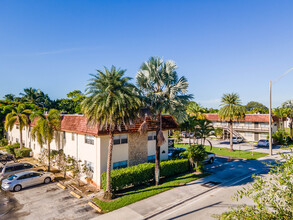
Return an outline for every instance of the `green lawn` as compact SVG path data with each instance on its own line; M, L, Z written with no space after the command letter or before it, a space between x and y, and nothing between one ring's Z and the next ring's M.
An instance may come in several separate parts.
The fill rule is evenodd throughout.
M121 194L117 194L118 198L117 198L112 201L108 202L97 199L98 198L96 198L92 200L97 203L104 212L109 212L120 208L155 195L173 188L179 186L179 184L182 184L190 182L203 177L207 175L208 174L205 174L197 175L193 173L189 173L187 174L181 175L174 177L166 178L161 185L157 186L145 186L131 190L131 189Z
M251 151L247 151L237 150L234 149L234 152L230 152L229 149L225 148L213 147L211 151L210 148L210 146L206 146L206 150L209 152L212 152L218 155L233 157L237 158L248 159L257 159L265 156L269 154L264 153L254 152L253 151L253 156ZM175 144L175 147L180 148L186 148L190 145L186 144Z

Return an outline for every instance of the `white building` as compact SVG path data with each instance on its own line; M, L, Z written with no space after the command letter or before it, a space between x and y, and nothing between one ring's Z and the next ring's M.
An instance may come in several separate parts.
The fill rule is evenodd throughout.
M51 144L51 150L58 150L63 149L64 153L82 161L83 164L85 161L93 172L93 184L100 188L101 184L101 173L106 172L109 137L106 131L99 131L98 127L88 127L86 117L78 115L63 115L61 122L61 129L55 137ZM127 131L123 125L121 132L115 130L112 164L112 169L131 166L146 162L153 162L155 158L155 137L156 123L150 119L147 119L148 129L148 134L141 134L137 131L143 121L139 120L127 129ZM168 130L176 129L178 126L172 116L163 116L162 119L163 124L162 129L166 141L160 148L160 152L161 160L168 160ZM25 146L32 149L33 155L36 159L41 152L41 148L37 141L32 139L30 134L31 128L34 124L33 122L31 126L23 129L23 142ZM19 142L19 136L20 134L18 125L15 125L11 131L7 132L7 138L10 143L14 143ZM43 147L48 148L45 144Z
M243 137L245 140L250 141L257 141L261 139L266 139L269 134L269 114L246 114L244 119L238 120L233 122L233 130ZM218 114L205 114L205 116L208 120L212 121L214 127L217 128L217 127L225 129L229 129L229 125L227 121L223 121L219 119ZM276 132L278 128L283 128L283 124L282 123L278 118L273 116L272 119L272 133Z

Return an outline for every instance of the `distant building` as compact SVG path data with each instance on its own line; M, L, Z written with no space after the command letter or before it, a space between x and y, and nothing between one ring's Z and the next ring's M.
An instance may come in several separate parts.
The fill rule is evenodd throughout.
M246 114L244 119L236 121L233 122L233 130L235 131L233 135L237 136L238 135L242 137L247 141L257 141L261 139L266 139L269 134L269 114ZM217 128L223 128L226 138L229 134L229 125L227 121L223 121L219 119L218 114L205 114L206 118L212 122L214 127ZM280 123L277 117L272 117L272 133L276 132L278 128L283 126L281 121Z
M63 149L64 154L72 156L84 163L85 162L92 172L92 183L98 187L101 187L101 173L106 172L107 164L107 160L109 137L106 130L99 130L97 126L93 127L89 127L87 124L87 119L81 115L63 115L61 122L61 131L58 132L51 144L51 150L58 150ZM147 120L148 132L142 135L137 131L143 122L142 120L138 120L127 129L122 124L121 131L115 130L114 135L114 143L112 161L112 169L122 168L148 162L154 162L155 156L156 122L148 118ZM162 116L162 129L166 141L160 148L161 160L168 160L168 130L176 129L178 126L172 116ZM34 122L28 127L23 129L23 142L25 146L32 149L33 155L37 159L42 151L41 146L31 138L31 134L30 131L35 124ZM11 131L6 133L6 136L10 143L15 143L20 141L19 136L19 126L16 124ZM43 147L48 148L45 144Z

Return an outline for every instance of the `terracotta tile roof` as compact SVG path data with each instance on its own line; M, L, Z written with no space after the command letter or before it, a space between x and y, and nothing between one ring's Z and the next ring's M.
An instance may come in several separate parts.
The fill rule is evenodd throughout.
M106 130L102 130L100 131L97 126L90 126L87 124L87 120L84 116L80 115L63 115L61 119L61 131L73 132L76 133L93 135L97 136L102 135L106 135L108 134ZM163 117L162 115L162 129L165 130L170 130L179 128L177 123L173 117L168 115L164 115ZM140 126L143 122L143 120L139 119L136 122L127 129L122 124L121 128L121 132L115 129L115 133L128 133L138 132L138 130ZM148 131L155 131L156 129L156 122L150 118L147 118ZM35 119L31 124L33 126L35 125L36 121Z
M247 122L265 122L269 123L269 114L246 114L244 119L238 121ZM213 121L221 121L218 116L218 114L205 114L205 116L208 120ZM272 118L272 122L274 122L278 121L278 118L274 116Z

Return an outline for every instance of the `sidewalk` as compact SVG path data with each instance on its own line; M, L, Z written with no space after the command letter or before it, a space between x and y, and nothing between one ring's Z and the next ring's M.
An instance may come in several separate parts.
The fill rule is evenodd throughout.
M195 181L190 183L185 186L180 186L143 200L106 214L100 216L94 219L109 220L116 219L123 220L123 219L127 220L148 219L156 216L157 215L186 202L197 197L203 196L206 193L220 187L229 187L231 183L235 184L245 177L251 176L252 174L267 173L269 169L263 162L270 163L274 163L274 161L280 159L280 155L273 155L264 157L257 160L239 160L227 163L220 167L213 170L214 174ZM218 183L219 185L210 186L210 187L201 185L211 181Z

